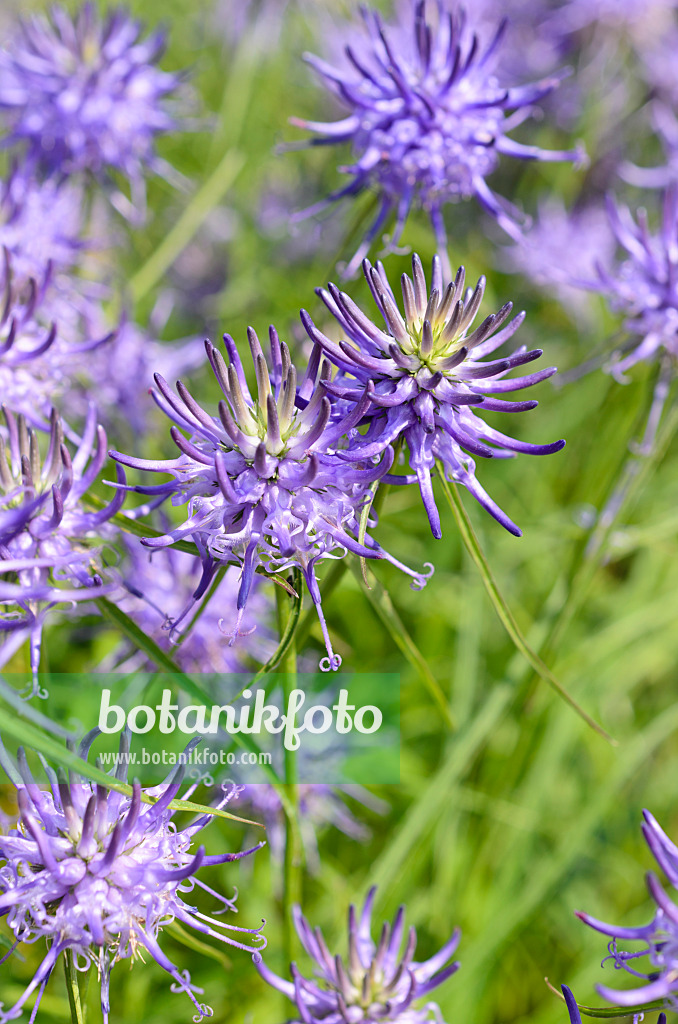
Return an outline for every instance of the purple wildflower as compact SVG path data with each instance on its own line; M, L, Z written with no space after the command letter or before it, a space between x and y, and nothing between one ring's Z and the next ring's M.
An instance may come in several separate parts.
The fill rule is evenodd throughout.
M236 603L239 585L237 568L233 567L227 569L218 588L187 633L177 635L176 623L200 583L201 571L200 559L185 552L169 549L153 552L130 540L125 544L129 555L121 569L129 596L117 602L146 633L163 646L173 641L172 656L180 668L188 672L234 673L245 671L247 654L264 662L276 649L268 628L273 616L273 606L255 582L241 627L244 643L235 647L223 643L220 627L223 622L223 609Z
M318 613L328 655L319 664L323 671L338 668L342 660L333 651L322 609L315 568L322 559L343 557L350 551L364 557L388 560L413 577L414 586L422 587L426 578L397 562L369 534L359 542L361 508L369 496L369 485L391 466L395 452L387 444L382 447L381 460L363 459L364 465L349 466L334 450L349 430L357 424L369 407L369 385L362 400L342 419L332 421L333 408L328 392L329 367L316 346L300 385L288 349L272 326L270 330L272 373L268 368L257 334L250 327L248 338L256 372L256 399L251 396L235 343L229 335L223 336L230 365L210 342L205 342L208 359L225 399L219 402L217 418L203 410L180 380L175 394L161 375L155 374L157 389L151 393L167 416L190 434L188 440L175 425L170 432L180 456L171 460L146 460L112 452L112 458L135 469L170 474L174 479L161 485L128 488L155 497L156 504L171 496L174 504L188 504L187 522L160 537L141 541L150 548L162 548L188 536L194 540L203 559L203 575L191 601L175 623L178 628L194 602L204 594L218 568L226 563L242 566L235 626L229 634L232 643L241 633L243 616L257 566L273 573L299 567Z
M316 965L313 980L303 977L295 964L291 964L292 982L275 975L263 962L257 964L257 969L266 982L289 998L297 1007L299 1024L336 1024L370 1024L387 1020L403 1024L422 1024L431 1019L441 1021L440 1011L436 1004L429 1002L419 1009L413 1005L432 991L458 970L459 962L448 963L458 946L460 935L458 928L441 950L427 961L414 962L417 938L415 928L410 928L404 950L400 952L403 937L405 908L401 906L391 926L385 922L377 946L371 936L371 917L376 888L371 888L359 918L353 905L348 910L348 956L346 961L339 955L332 957L319 928L313 930L302 915L299 907L295 907L295 926L302 945Z
M319 331L305 310L301 319L310 336L342 373L336 382L324 385L335 397L355 403L369 390L368 433L354 435L348 451L338 454L345 459L374 458L402 438L407 446L414 475L385 475L386 482L400 484L418 482L434 537L441 538L441 524L433 493L431 473L437 459L443 464L447 477L465 486L477 500L506 530L520 537L521 531L488 495L477 480L472 456L506 458L520 452L542 455L561 450L565 441L539 446L513 439L484 423L473 409L519 413L536 407L537 401L511 402L494 397L535 385L557 372L553 367L519 378L505 378L509 371L541 357L542 351L522 347L506 358L482 361L512 337L525 318L521 312L505 326L513 308L510 302L470 331L482 301L486 280L482 276L475 288L465 289L465 269L460 267L453 282L445 286L440 259L434 256L430 296L420 258L413 256L413 277L401 276L405 315L401 314L382 264L363 263L364 274L386 328L377 327L347 295L332 284L317 292L339 324L346 339L337 344Z
M19 32L0 53L0 107L9 130L9 144L25 143L27 158L46 171L61 176L86 171L102 177L112 170L123 174L131 183L133 207L143 209L143 177L145 170L159 171L165 168L155 153L155 137L176 127L176 122L164 100L179 86L178 76L161 71L156 64L164 48L164 35L160 31L140 40L142 26L121 9L113 12L101 21L93 3L87 2L73 19L64 7L54 6L49 18L38 14L22 20Z
M516 142L508 133L534 112L534 105L554 89L562 76L556 75L528 85L505 87L492 71L500 57L505 20L496 29L489 45L482 47L462 14L452 14L441 0L410 0L408 20L387 29L376 11L362 9L367 39L345 46L346 61L339 69L310 54L306 58L349 113L343 120L332 123L293 119L293 124L316 133L315 144L351 144L355 161L341 170L350 176L350 183L307 212L315 212L342 197L373 189L380 200L377 215L346 272L352 274L391 215L396 216L391 243L397 245L411 207L418 204L430 215L440 252L445 254L447 241L442 211L445 204L474 196L511 237L520 237L519 211L492 191L485 179L497 168L501 154L528 161L583 160L583 151L550 151Z
M648 925L637 927L619 927L606 924L581 912L575 913L584 923L610 937L609 952L616 969L624 970L647 983L633 989L621 991L598 985L597 990L602 997L620 1006L631 1007L664 998L674 1010L678 1007L678 906L669 898L654 872L648 872L646 878L649 892L656 905L654 917ZM644 810L642 828L643 835L657 863L674 889L678 889L678 847L672 843L649 812ZM618 942L641 941L646 948L632 953L618 949ZM647 971L638 969L638 961L648 957Z
M678 354L678 185L667 189L664 195L662 223L658 232L653 234L649 228L645 211L639 208L635 221L628 207L609 200L608 208L611 226L618 243L628 253L628 258L613 268L599 267L599 280L590 286L606 294L612 309L625 314L624 327L632 338L623 352L614 354L609 369L616 378L623 382L626 371L641 361L652 361L664 350L675 359Z
M182 829L176 827L169 804L179 795L185 766L180 763L163 784L143 791L137 780L131 797L79 779L68 781L45 765L51 787L42 790L33 780L22 748L18 753L18 772L0 743L0 762L17 788L19 819L15 828L0 838L0 910L15 938L11 953L22 943L46 939L50 948L32 980L11 1010L0 1009L0 1024L16 1019L29 996L38 990L32 1020L58 957L67 952L96 967L101 982L101 1002L104 1024L108 1021L111 970L116 961L148 954L173 978L172 990L186 992L197 1010L194 1022L213 1014L211 1009L197 1000L198 992L187 971L180 972L158 945L159 931L174 920L198 932L259 956L266 943L260 929L247 929L215 920L185 901L184 896L198 886L219 899L227 910L235 910L234 900L220 896L194 876L200 867L235 861L253 851L206 856L204 845L192 852L193 840L214 816L207 812ZM93 730L83 741L78 752L85 759L98 730ZM128 739L123 733L120 750L123 755L129 750ZM252 946L241 940L249 935L260 946ZM231 797L225 793L216 809L223 807ZM126 779L125 768L116 776L118 782ZM142 795L153 797L153 802L142 803ZM183 796L191 797L195 784Z
M539 215L530 230L523 235L518 244L506 248L502 254L502 269L509 272L520 272L541 288L552 288L566 309L571 309L582 303L582 292L573 282L574 274L570 261L563 258L564 253L577 253L577 277L595 276L597 266L609 267L614 257L615 241L605 210L597 206L584 206L568 212L562 202L552 197L540 205Z
M107 585L102 578L96 544L107 522L120 508L124 494L120 491L101 512L88 511L84 501L86 493L96 479L106 459L106 434L101 426L97 426L95 409L91 408L81 442L73 459L64 441L61 421L53 409L47 455L41 466L38 436L22 417L4 409L9 439L9 460L4 442L0 441L0 605L0 631L10 634L0 653L1 664L28 635L30 641L33 693L39 693L37 679L43 622L48 611L59 603L90 600L109 592L113 584ZM125 484L124 472L118 467L118 484Z

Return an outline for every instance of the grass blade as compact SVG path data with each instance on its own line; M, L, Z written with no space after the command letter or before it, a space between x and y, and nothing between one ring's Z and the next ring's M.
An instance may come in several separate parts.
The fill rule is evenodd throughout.
M456 485L447 481L441 464L437 463L440 483L454 516L464 543L471 557L479 570L486 590L498 616L514 645L539 676L550 685L569 706L597 733L614 746L615 742L610 736L572 697L538 655L533 651L524 638L513 615L500 591L488 562L484 555L462 502Z

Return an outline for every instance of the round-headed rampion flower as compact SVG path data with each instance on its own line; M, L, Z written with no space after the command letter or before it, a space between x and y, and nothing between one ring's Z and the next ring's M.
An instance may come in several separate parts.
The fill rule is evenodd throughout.
M95 409L91 408L80 445L73 459L64 443L61 421L53 410L47 455L41 466L38 436L21 415L16 417L6 409L5 416L9 438L9 460L4 442L0 439L0 630L11 635L0 650L0 663L4 664L15 646L29 636L34 689L36 693L42 628L46 613L58 603L90 600L108 593L112 586L103 581L96 543L112 528L104 525L120 508L124 496L121 491L102 511L88 511L82 499L96 479L106 459L106 434L101 426L97 426ZM124 472L118 467L118 484L125 484Z
M179 830L172 820L174 811L168 806L180 793L185 765L179 765L162 785L143 790L135 781L131 797L85 781L67 781L48 769L50 789L40 788L32 778L23 750L18 751L18 772L0 744L0 761L17 789L19 817L16 827L0 837L0 910L15 938L11 953L22 943L46 939L50 948L28 987L10 1010L0 1009L0 1024L16 1019L29 996L38 991L32 1020L50 976L61 955L68 952L96 968L101 982L101 1006L105 1024L109 1014L110 972L117 961L150 955L173 979L172 990L186 992L196 1008L196 1021L213 1014L209 1007L200 1003L187 971L181 972L161 949L157 938L163 927L175 921L200 933L253 953L256 959L266 943L260 929L236 927L204 914L183 898L197 886L217 895L194 875L200 867L237 860L252 851L206 856L204 845L192 850L195 837L214 817L208 812ZM85 758L98 729L85 737L78 753ZM127 737L122 734L120 752L123 756L129 752ZM235 910L234 900L220 897L225 909ZM127 768L120 768L115 781L125 781ZM226 793L215 809L223 807L231 796ZM152 797L154 802L142 802L142 795ZM260 944L247 945L247 935ZM183 797L191 796L193 785Z
M142 629L162 646L172 645L171 654L178 666L186 672L235 673L245 671L247 654L262 662L275 651L269 627L273 619L274 607L255 580L241 628L243 643L236 646L225 645L220 630L224 607L235 606L239 586L237 569L232 566L227 568L219 587L193 624L187 624L185 632L179 633L174 625L185 609L198 585L202 574L200 557L170 548L153 552L141 546L137 540L125 540L127 555L121 568L124 586L130 595L117 602Z
M350 143L355 161L340 169L351 177L349 184L306 213L316 212L335 200L370 189L378 193L378 213L346 273L353 274L381 228L394 215L393 245L397 243L412 205L420 205L431 217L440 252L446 253L446 235L442 211L444 204L474 196L512 238L520 236L519 212L490 188L486 179L497 167L501 155L527 160L583 160L582 151L550 151L516 142L508 133L532 113L536 103L559 85L558 75L529 85L505 87L492 70L499 60L505 21L497 28L489 45L481 46L462 14L451 13L442 0L409 0L409 18L399 27L385 27L377 11L362 9L367 39L353 41L345 48L346 62L337 68L310 54L307 59L349 114L341 121L330 123L293 119L292 123L317 134L316 144Z
M391 926L385 922L377 945L371 937L371 916L376 888L371 888L359 918L353 905L348 910L348 957L331 956L319 928L312 929L297 906L295 910L295 926L301 943L316 965L313 979L303 978L295 964L291 965L293 981L288 981L276 975L261 961L256 967L266 982L289 998L296 1006L298 1013L294 1024L333 1024L341 1021L353 1024L374 1024L387 1021L399 1024L421 1024L432 1019L441 1021L440 1011L436 1004L428 1002L420 1009L414 1006L459 969L459 962L448 963L459 944L460 934L458 929L436 955L423 962L414 962L417 938L415 928L410 928L403 952L400 948L403 938L405 909L401 906Z
M398 562L368 534L359 542L361 509L370 498L369 485L390 468L395 452L385 443L379 459L353 457L351 466L336 454L336 447L367 411L371 384L350 414L334 423L327 386L330 369L316 346L300 386L286 345L280 341L274 327L270 331L272 369L270 373L257 335L250 327L248 337L256 372L257 398L251 397L235 343L228 334L223 337L231 365L210 342L206 342L207 356L225 399L219 402L217 418L204 411L179 380L176 396L158 373L154 398L169 418L191 434L187 440L175 425L170 432L180 454L175 460L151 461L111 452L113 459L138 470L171 474L174 480L157 486L128 488L161 501L171 496L174 504L188 504L188 518L182 525L160 537L141 541L150 548L164 547L191 536L203 558L203 576L183 614L175 622L176 627L205 592L219 566L230 563L242 566L235 627L230 635L232 643L239 633L255 570L262 564L267 571L281 572L294 567L300 568L318 613L328 653L320 664L322 670L337 669L342 661L332 650L314 568L322 559L343 557L350 551L367 558L387 559L413 577L414 586L421 587L426 579Z
M469 333L482 301L486 280L482 276L475 288L465 289L465 268L459 268L454 281L445 286L439 257L433 259L430 295L420 258L413 256L413 277L401 276L405 315L401 314L382 264L363 263L364 272L385 328L377 327L347 295L332 284L318 292L347 338L337 344L319 331L305 310L300 317L310 337L342 372L335 382L324 385L338 398L354 402L369 394L369 431L361 435L355 430L348 450L338 454L345 459L373 458L402 438L409 450L410 464L416 475L385 475L385 481L398 484L417 482L434 536L441 538L440 516L434 500L431 473L437 459L443 464L447 477L465 486L477 500L505 529L519 537L521 531L487 494L476 478L473 456L507 458L518 452L543 455L558 451L566 444L562 440L546 445L535 445L512 438L487 425L474 411L477 406L489 411L520 412L536 407L537 401L513 402L494 397L532 386L556 373L552 367L524 377L506 378L508 371L538 358L543 352L522 347L508 357L482 361L512 336L525 317L522 312L504 327L513 307L510 301Z
M653 872L647 872L647 883L649 892L656 905L654 917L648 925L637 927L618 927L606 924L581 912L575 912L584 923L610 937L609 953L616 969L623 970L646 983L629 990L616 990L598 984L597 990L602 997L616 1005L629 1008L664 998L674 1011L678 1006L678 905L672 901ZM648 811L644 811L642 829L643 835L655 859L674 890L678 890L678 850ZM638 951L623 951L618 944L639 941L646 947ZM642 961L646 959L647 969L642 971Z
M553 290L566 309L577 309L587 298L573 282L575 274L571 261L563 258L564 253L577 253L576 270L577 277L595 276L597 266L609 267L614 258L615 240L604 209L598 206L585 206L569 212L558 199L550 198L539 206L539 214L530 230L525 233L517 244L508 247L502 252L501 265L506 272L521 272L540 288Z
M674 359L678 358L678 186L672 185L664 194L662 221L658 232L651 234L644 209L639 209L635 221L629 209L610 200L608 206L611 225L618 243L629 256L613 268L598 267L599 280L590 285L606 295L612 309L625 314L624 326L632 339L622 353L615 353L609 366L610 373L623 382L625 372L637 363L655 359L662 350Z
M0 53L0 110L8 127L10 144L25 143L27 158L49 174L66 175L86 171L100 176L111 170L120 172L130 181L134 206L143 206L143 175L146 170L158 170L163 166L155 154L155 137L176 127L176 121L163 101L179 84L178 76L161 71L156 65L165 45L161 31L140 40L141 26L122 10L113 11L102 21L92 2L85 2L74 19L62 5L53 7L49 17L34 15L22 21L19 32Z

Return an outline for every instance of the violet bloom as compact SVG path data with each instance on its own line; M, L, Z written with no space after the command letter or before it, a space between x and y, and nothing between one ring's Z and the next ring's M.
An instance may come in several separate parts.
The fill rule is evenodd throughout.
M597 206L583 206L570 212L559 199L551 197L541 204L538 217L529 231L525 233L517 244L503 250L501 258L502 269L508 272L520 272L540 288L553 291L567 311L576 310L587 300L574 280L595 277L597 265L608 269L613 261L615 250L615 239L604 208ZM571 260L563 257L565 253L576 253L576 272Z
M132 797L79 779L69 781L46 766L50 788L40 788L32 778L23 749L18 749L18 771L0 743L0 762L16 787L20 816L15 828L0 839L0 908L15 939L10 954L23 942L47 941L48 951L29 985L11 1009L0 1008L0 1024L16 1019L29 996L37 992L32 1021L45 988L61 954L69 953L96 969L101 985L101 1002L104 1024L108 1024L111 969L117 961L150 955L173 979L172 990L186 992L196 1009L195 1022L213 1012L196 997L201 992L161 949L157 938L163 927L174 921L199 933L252 953L255 959L267 943L260 930L233 926L203 913L184 897L197 886L217 897L227 910L235 910L234 900L220 896L194 876L200 867L231 862L253 851L206 856L204 845L192 850L195 838L214 816L206 813L179 830L168 805L180 794L185 765L178 765L163 784L144 790L134 781ZM99 730L93 730L80 744L79 755L85 758ZM121 736L121 754L129 752L128 737ZM126 780L126 767L118 770L116 781ZM216 809L227 804L230 795L224 795ZM142 803L142 795L152 797L154 802ZM182 797L191 797L195 784Z
M392 924L385 923L377 945L371 935L371 917L376 888L371 888L359 918L353 905L348 910L348 957L331 955L319 928L312 929L297 906L295 910L295 926L302 945L315 964L313 979L302 976L295 964L291 964L292 982L275 975L262 961L256 967L266 982L289 998L296 1006L298 1015L292 1019L299 1024L375 1024L386 1021L402 1024L422 1024L429 1020L442 1021L439 1006L428 1001L419 1009L413 1004L425 997L459 969L459 962L449 963L459 943L460 933L457 928L449 941L431 959L421 962L414 961L417 938L415 928L410 928L402 951L405 909L401 906Z
M63 429L58 415L53 410L47 455L41 463L38 436L21 415L5 410L9 447L0 439L0 633L9 634L0 649L0 665L4 663L26 636L30 637L30 657L33 676L33 693L39 693L37 680L42 630L45 616L55 605L93 599L108 593L114 585L104 583L97 545L112 528L105 526L122 504L123 492L119 492L107 506L96 512L87 509L85 495L98 476L106 459L106 433L96 422L96 413L92 407L85 427L82 440L73 459L63 439ZM118 467L118 484L124 484L124 472Z
M625 372L641 361L653 361L664 351L674 360L678 355L678 186L672 185L664 194L662 219L658 232L650 232L645 209L638 209L635 221L629 208L610 200L608 204L610 223L619 246L626 250L627 258L612 268L599 267L599 280L590 285L606 295L612 309L625 314L624 326L631 339L621 353L615 353L609 367L610 372L623 383Z
M166 648L171 645L171 655L181 669L191 673L212 672L220 674L246 671L248 655L264 662L275 650L271 628L274 616L274 605L255 580L241 628L243 643L236 646L224 644L221 629L225 608L235 606L239 587L238 570L232 566L227 569L217 590L203 609L196 605L199 616L194 624L187 623L185 634L176 628L176 622L186 607L192 603L192 596L200 582L202 571L199 557L169 548L158 551L148 551L135 539L126 541L127 556L121 569L127 594L118 601L119 606L141 627L144 633ZM144 658L137 651L134 659Z
M63 6L55 6L48 17L38 14L22 20L20 30L0 53L0 111L9 130L9 145L25 144L27 158L48 173L59 176L88 171L100 177L114 170L130 180L133 206L143 208L143 173L165 169L154 152L156 135L175 129L177 122L164 101L179 86L178 76L161 71L156 65L165 45L162 31L141 39L142 26L123 10L112 11L103 21L90 1L73 18Z
M678 905L672 901L653 872L648 872L647 883L650 895L656 905L654 916L649 924L639 927L620 927L606 924L580 912L576 912L578 917L591 927L610 937L609 953L616 969L626 971L643 983L629 990L617 990L598 984L597 990L603 998L617 1005L629 1008L657 1000L665 1000L675 1010L678 1006ZM654 857L673 889L678 889L678 849L665 834L651 814L644 810L643 835ZM642 942L644 948L637 951L624 951L618 945L636 941Z
M520 412L535 408L537 401L510 402L499 396L537 384L557 372L553 367L523 377L507 378L507 372L541 357L543 351L520 348L508 357L482 361L511 338L525 317L523 312L507 323L513 305L509 302L471 331L483 298L486 278L481 277L475 288L465 289L465 270L460 267L454 281L445 286L439 256L433 259L430 295L420 258L413 256L413 277L401 276L405 316L401 314L381 262L373 267L366 259L362 267L384 326L379 327L333 284L317 292L339 324L345 340L336 343L320 332L304 310L301 318L310 337L342 372L336 382L324 386L344 402L359 403L369 387L369 430L364 435L355 432L348 451L337 453L344 459L374 458L402 439L407 446L414 475L384 475L384 481L397 484L418 483L434 537L442 537L439 514L434 499L431 473L437 459L443 464L447 478L462 484L501 525L518 537L522 532L490 497L476 479L474 458L508 458L519 452L541 455L558 451L566 444L562 440L542 446L516 440L487 425L475 412L476 406L488 411Z
M256 397L251 396L234 340L226 334L224 340L230 365L210 342L205 342L208 359L225 400L220 400L216 417L203 410L180 380L175 394L161 375L155 374L157 390L152 393L158 405L175 424L170 433L180 455L172 460L147 460L112 452L113 459L138 470L169 474L174 478L165 484L127 488L154 497L156 504L171 496L173 504L187 504L187 521L161 537L142 540L148 548L163 548L185 538L194 539L203 561L203 575L190 602L175 624L179 627L196 600L202 597L219 567L231 563L242 567L235 625L230 633L231 643L241 634L244 611L258 565L270 572L300 569L318 613L328 655L319 664L323 671L339 668L342 659L334 653L323 614L315 569L320 560L343 557L350 551L367 558L386 559L413 577L414 586L423 587L426 578L393 559L369 534L359 541L361 510L370 496L369 485L391 467L395 452L387 444L382 447L380 461L353 456L349 466L334 449L369 409L368 386L363 397L345 418L332 422L332 403L328 394L329 363L321 365L320 349L316 347L300 385L286 345L280 341L274 328L270 329L272 369L270 373L257 334L250 327L248 337L256 372ZM178 427L190 433L187 439Z
M315 144L351 144L354 161L342 170L351 177L349 184L307 212L316 212L339 198L372 189L378 194L378 213L346 272L352 274L391 215L396 216L391 243L396 246L412 205L419 205L430 215L440 253L445 253L447 241L442 211L445 204L474 196L511 237L520 237L520 214L508 201L494 193L485 180L497 168L500 156L542 161L583 160L582 151L551 151L514 141L508 133L533 113L534 105L559 85L560 75L527 85L506 87L495 75L494 68L500 58L506 20L501 22L488 45L481 45L462 15L450 12L442 0L409 0L409 18L399 26L385 27L379 14L365 7L362 11L367 36L345 47L346 62L337 68L310 54L306 58L349 114L334 124L295 119L291 122L316 134Z

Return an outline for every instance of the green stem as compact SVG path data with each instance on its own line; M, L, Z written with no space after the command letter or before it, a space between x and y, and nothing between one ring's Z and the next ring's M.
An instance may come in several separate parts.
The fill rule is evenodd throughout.
M245 158L239 153L229 148L210 176L196 193L175 224L149 258L137 272L129 283L133 300L138 303L151 291L190 242L210 213L221 201L228 190L232 186L245 163Z
M72 1024L86 1024L86 994L89 977L89 971L83 973L76 970L75 957L71 949L67 949L64 954L64 967Z
M601 726L590 717L564 688L541 658L535 653L524 638L513 615L501 593L465 510L456 484L448 482L445 477L444 467L438 462L437 467L441 485L456 521L463 541L470 555L480 572L485 588L498 616L514 645L537 674L557 692L590 727L610 743L615 743Z
M298 817L298 779L297 750L284 748L284 780L280 794L285 815L285 849L283 871L283 946L287 962L293 962L295 955L295 937L293 907L301 902L303 850ZM284 705L287 706L290 694L297 684L297 670L296 647L293 634L280 664L283 677L283 689ZM289 632L290 623L295 614L294 606L290 609L286 593L280 588L276 589L276 601L279 632L282 640Z

